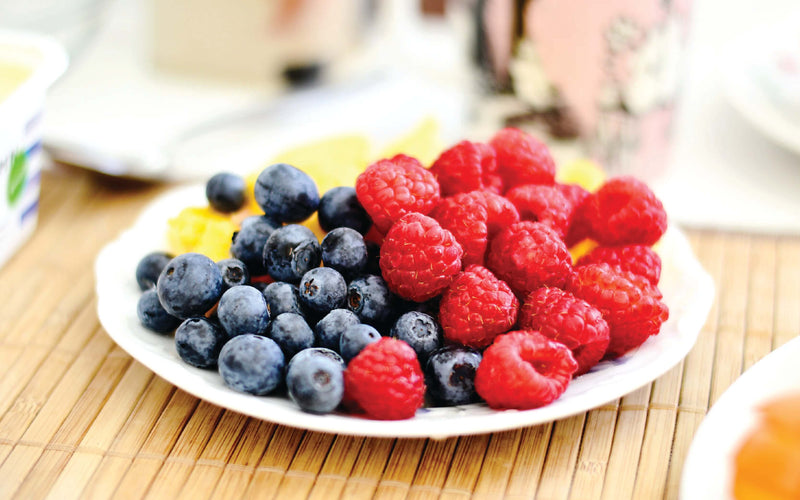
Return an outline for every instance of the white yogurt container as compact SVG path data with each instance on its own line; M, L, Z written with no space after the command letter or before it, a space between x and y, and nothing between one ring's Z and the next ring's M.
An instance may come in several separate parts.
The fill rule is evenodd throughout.
M27 33L0 30L0 267L26 241L33 231L37 221L42 162L42 120L46 91L67 68L67 56L65 50L52 39Z

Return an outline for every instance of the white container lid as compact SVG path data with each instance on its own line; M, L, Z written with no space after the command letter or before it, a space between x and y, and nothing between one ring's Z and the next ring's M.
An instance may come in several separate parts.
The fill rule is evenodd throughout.
M41 95L63 74L67 67L68 59L67 53L59 43L47 36L18 31L0 30L0 66L5 63L29 67L32 73L14 90L4 99L0 101L0 120L5 121L8 114L15 113L26 107L31 106L30 99Z

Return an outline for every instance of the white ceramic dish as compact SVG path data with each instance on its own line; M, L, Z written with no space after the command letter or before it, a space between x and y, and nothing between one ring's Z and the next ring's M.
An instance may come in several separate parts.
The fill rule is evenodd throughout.
M366 137L376 146L382 146L412 129L426 118L436 118L444 142L450 144L463 135L462 127L468 107L463 97L439 87L399 75L381 74L346 84L299 90L272 98L252 96L246 103L236 102L224 107L220 104L202 115L196 110L191 113L176 109L180 104L190 110L194 104L191 94L184 94L180 85L168 90L182 97L173 100L169 92L162 90L147 92L130 91L124 97L119 89L107 90L88 102L85 95L67 92L73 85L85 93L88 88L73 83L76 74L71 74L56 90L53 101L56 108L45 132L44 147L53 158L111 175L156 181L179 182L201 182L218 172L221 164L229 171L246 174L263 165L264 161L291 147L340 134L356 134ZM164 120L154 108L163 100L170 101L173 108L164 111ZM110 117L108 109L121 109ZM74 104L90 102L90 108Z
M764 357L749 369L727 389L710 410L699 427L691 445L684 465L679 497L683 500L727 500L732 498L733 463L738 447L757 421L756 408L768 400L781 394L800 390L800 338L796 338Z
M99 319L109 335L133 357L165 379L193 395L223 407L273 422L317 431L366 436L399 437L440 437L491 432L549 422L585 411L618 398L652 381L682 360L694 344L712 303L714 290L713 282L695 258L685 237L674 227L670 227L661 242L663 266L661 288L670 310L670 318L663 326L660 334L651 338L637 350L613 362L604 362L593 371L574 380L559 400L543 408L526 411L494 411L480 404L451 408L420 409L414 419L399 421L376 421L340 414L320 416L301 412L290 400L279 397L258 397L229 390L215 371L196 369L182 362L175 351L172 338L147 331L137 322L136 307L140 292L135 280L135 268L139 260L149 252L164 248L165 221L185 206L205 204L203 186L191 186L178 189L157 200L144 211L133 227L123 233L100 252L95 264Z
M134 0L114 0L99 32L47 99L51 111L43 132L44 147L52 158L107 174L156 181L179 182L202 182L218 171L221 164L229 171L247 173L259 167L267 159L292 146L343 133L358 133L380 145L410 130L424 118L433 117L439 122L444 142L449 144L462 136L470 107L466 92L394 69L383 72L344 71L327 85L290 91L280 81L261 85L234 84L187 77L153 69L148 44L140 42L148 37L147 3Z
M797 29L800 18L800 11L780 21L763 26L742 35L728 47L720 61L721 78L727 98L734 108L754 127L771 140L789 150L800 154L800 33Z

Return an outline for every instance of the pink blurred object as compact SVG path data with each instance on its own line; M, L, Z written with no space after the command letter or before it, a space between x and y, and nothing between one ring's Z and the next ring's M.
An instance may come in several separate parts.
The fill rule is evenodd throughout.
M594 158L612 174L633 173L645 178L655 177L665 165L670 141L670 126L681 79L681 69L689 19L690 0L531 0L524 2L509 0L486 0L479 18L483 26L486 59L483 63L499 92L512 92L520 105L504 116L506 123L533 130L553 142L574 142L579 154Z

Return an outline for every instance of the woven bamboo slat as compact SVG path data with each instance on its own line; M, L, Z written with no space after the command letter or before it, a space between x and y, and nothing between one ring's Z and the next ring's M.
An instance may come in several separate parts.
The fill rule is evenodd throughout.
M578 455L570 492L569 499L596 498L600 497L608 465L608 460L613 440L617 416L617 407L610 405L606 405L588 412L581 440L580 450Z
M248 418L235 412L225 411L222 415L201 454L191 468L182 488L173 498L183 498L192 499L209 498L231 456L234 452L240 436L246 427Z
M363 443L341 495L341 498L351 498L356 499L371 498L376 490L395 443L394 439L376 438L366 438Z
M474 488L475 479L480 471L489 441L490 436L485 434L461 437L458 442L448 474L441 493L440 498L452 499L469 497Z
M253 419L249 419L243 433L236 444L230 459L226 464L215 487L211 492L211 498L242 498L258 463L267 445L271 440L276 429L275 425L267 422L263 422Z
M487 448L482 467L473 490L473 498L480 499L495 497L506 489L513 465L513 461L519 446L521 435L521 430L508 431L496 433L491 436Z
M548 446L547 453L537 493L543 498L564 499L568 498L569 488L564 488L572 482L580 444L585 422L585 413L555 422Z
M55 480L48 497L55 499L80 498L80 494L102 462L104 454L111 448L115 438L122 429L152 378L152 373L137 362L131 362L119 382L86 432L69 460Z
M391 453L386 463L383 475L380 480L375 491L375 495L382 498L406 498L427 443L422 439L398 439L395 443Z
M349 436L337 436L334 441L322 467L308 495L309 499L339 498L355 465L364 441L363 437Z
M421 500L433 496L438 497L446 480L458 442L456 437L442 440L429 442L420 460L415 476L411 482L410 489L407 499Z
M505 494L510 498L534 498L541 474L553 425L549 423L523 429L519 445L514 460L514 464Z
M800 299L800 238L783 238L778 240L775 299L774 307L775 315L773 342L773 350L800 334L800 307L797 306Z

